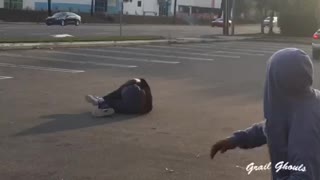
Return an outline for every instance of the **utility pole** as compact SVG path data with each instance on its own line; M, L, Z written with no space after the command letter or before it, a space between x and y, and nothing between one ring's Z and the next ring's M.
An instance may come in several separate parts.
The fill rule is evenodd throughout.
M236 2L238 0L232 0L232 7L231 22L231 27L232 31L231 34L234 35L235 33L235 18L236 20L235 16Z
M176 14L177 4L177 0L174 0L174 24L176 24Z
M48 0L48 16L52 16L51 4L51 0ZM10 2L11 2L11 1L10 0Z
M120 3L120 8L121 8L119 13L120 15L120 19L119 17L120 21L120 37L122 37L122 25L123 21L122 23L123 17L123 0L121 0Z
M94 12L94 0L91 0L91 16L93 16Z
M223 24L224 22L223 31L223 35L229 35L229 0L222 0L224 1L223 18Z

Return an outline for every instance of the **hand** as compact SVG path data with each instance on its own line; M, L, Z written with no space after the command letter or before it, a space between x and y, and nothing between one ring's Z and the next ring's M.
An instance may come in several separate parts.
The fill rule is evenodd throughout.
M213 159L217 152L220 151L221 153L225 153L228 150L235 149L237 146L232 142L230 138L226 138L228 139L221 140L217 142L212 146L211 151L211 155L210 153L211 159Z

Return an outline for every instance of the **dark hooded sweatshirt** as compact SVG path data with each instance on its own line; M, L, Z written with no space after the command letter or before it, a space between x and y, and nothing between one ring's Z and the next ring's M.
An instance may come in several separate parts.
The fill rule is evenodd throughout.
M254 125L246 130L235 132L231 139L241 148L247 149L261 146L267 143L269 150L272 166L272 172L273 180L320 180L320 92L312 88L313 78L313 67L312 62L307 54L301 50L293 48L287 48L277 52L269 59L267 66L267 71L264 94L264 115L265 121ZM280 168L280 162L287 165Z

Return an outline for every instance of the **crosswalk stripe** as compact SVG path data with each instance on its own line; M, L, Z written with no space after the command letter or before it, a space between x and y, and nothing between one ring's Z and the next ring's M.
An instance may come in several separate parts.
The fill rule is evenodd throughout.
M8 79L12 79L14 77L4 76L0 76L0 80Z
M85 65L89 65L104 66L110 67L125 68L135 68L139 66L133 65L115 64L106 63L102 63L89 61L76 61L61 59L56 58L42 57L36 56L20 55L12 54L4 53L6 54L1 53L0 56L15 57L15 58L32 59L43 61L47 61L60 62L69 63Z
M86 71L80 70L73 70L69 69L53 68L47 67L35 66L23 65L19 65L7 63L0 63L0 67L5 67L18 68L31 69L35 70L52 71L60 72L71 73L81 73Z
M214 51L210 52L206 51L195 51L195 50L191 48L183 49L183 51L180 51L180 49L173 48L163 49L159 48L159 49L143 47L120 47L126 50L145 51L153 52L166 53L170 53L188 55L192 55L210 57L214 57L237 58L241 58L238 56L222 55L222 53L225 54L247 55L251 55L248 53L232 53L234 52L229 53L224 51ZM265 56L262 54L256 54L254 55L261 56ZM187 50L189 51L184 51ZM191 52L192 51L194 52ZM215 54L216 53L218 54Z
M135 55L148 56L153 57L170 58L175 58L184 60L188 60L205 61L212 61L215 59L208 58L190 57L183 56L167 55L159 55L147 53L133 52L117 50L103 49L85 49L85 50L97 52L105 52L118 53L130 55ZM237 57L231 56L228 57L231 58L235 58Z
M180 46L175 45L170 47L157 45L145 45L147 46L142 46L144 47L155 48L169 50L186 50L188 51L187 53L191 52L190 51L197 52L197 54L204 54L209 51L209 52L213 52L208 54L210 54L210 56L224 57L228 58L231 56L225 55L218 55L220 53L227 54L241 55L256 56L263 56L265 55L261 53L257 53L239 52L234 52L219 50L215 50L211 48L210 49L206 48L207 49L202 48L200 49L192 47L193 46L187 47L182 45ZM234 56L234 58L240 58L240 56ZM211 54L213 53L218 53L218 54Z
M60 54L69 55L78 56L89 57L107 59L115 60L128 61L146 62L151 63L156 63L173 64L178 64L181 62L173 61L168 61L156 60L150 59L152 60L140 59L135 58L117 57L112 57L101 55L86 54L82 53L65 52L63 51L43 51L41 52L51 53Z
M194 47L206 49L215 50L221 50L219 49L224 50L234 51L245 52L260 53L264 53L268 54L273 53L276 51L260 50L246 49L242 49L231 47L221 47L218 45L206 44L208 45L202 45L196 44L198 45L178 45L176 46L181 46Z

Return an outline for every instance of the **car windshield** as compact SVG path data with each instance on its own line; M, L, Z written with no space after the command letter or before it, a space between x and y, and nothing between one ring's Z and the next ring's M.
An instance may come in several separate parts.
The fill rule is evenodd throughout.
M70 16L75 16L77 14L68 12L67 15Z
M57 13L52 16L53 17L61 17L65 15L65 13Z

